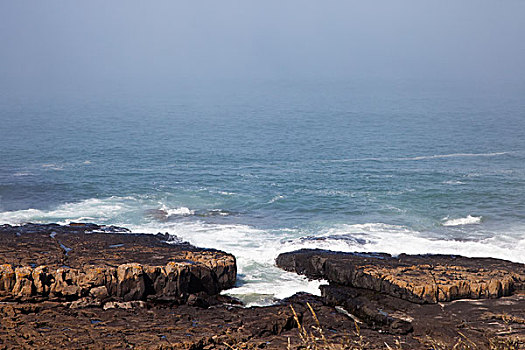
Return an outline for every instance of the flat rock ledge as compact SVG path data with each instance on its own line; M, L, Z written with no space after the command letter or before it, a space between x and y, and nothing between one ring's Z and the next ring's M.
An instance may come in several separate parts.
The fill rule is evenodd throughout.
M0 225L0 302L13 301L66 301L78 304L94 304L99 306L107 302L153 301L182 303L199 300L204 296L211 296L234 286L236 279L236 261L234 256L218 250L200 249L183 242L174 241L172 236L167 235L132 234L126 229L88 224L73 224L65 226L54 224L28 224L21 226Z
M277 265L285 270L305 275L313 279L326 279L332 284L375 291L412 302L421 304L464 299L474 299L497 298L511 295L514 291L525 291L525 265L492 258L471 258L449 255L408 255L402 254L396 257L386 254L364 253L347 253L313 249L305 249L278 255L276 261Z

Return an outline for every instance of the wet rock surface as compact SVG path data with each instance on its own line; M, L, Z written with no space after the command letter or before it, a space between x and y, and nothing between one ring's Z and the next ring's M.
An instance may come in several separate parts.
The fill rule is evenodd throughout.
M93 299L94 304L113 299L121 301L144 300L156 300L185 302L190 295L197 293L214 295L225 289L234 286L236 278L236 262L232 255L219 251L196 248L186 243L170 244L166 242L170 236L160 235L130 234L126 229L88 224L72 224L68 226L27 224L23 226L0 225L0 301L35 301L52 300L71 301L81 299Z
M465 298L473 299L494 298L511 295L514 291L525 291L525 265L492 258L471 258L449 255L408 255L402 254L396 257L386 254L358 253L347 253L310 249L280 254L276 261L281 268L302 274L314 279L323 279L341 285L372 290L417 303L434 303Z

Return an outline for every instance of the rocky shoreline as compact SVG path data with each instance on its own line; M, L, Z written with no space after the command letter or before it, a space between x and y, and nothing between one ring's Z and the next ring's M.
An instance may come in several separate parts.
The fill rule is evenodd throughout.
M312 249L306 249L278 255L277 265L286 270L306 275L310 278L327 280L329 284L320 286L324 304L342 307L370 327L381 332L403 335L413 339L423 339L430 336L440 339L444 348L451 348L459 342L474 344L479 348L491 348L490 341L486 339L486 334L501 335L507 340L514 339L519 346L508 348L525 348L525 265L493 258L469 258L451 255L400 255L396 257L380 253L346 253ZM511 320L506 324L494 321L498 319L502 321Z
M236 279L236 261L233 255L215 250L198 248L163 234L151 235L131 233L125 229L91 224L55 225L28 224L21 226L0 225L0 349L104 348L111 349L135 348L146 349L288 349L314 348L325 349L447 349L452 348L525 349L525 265L501 260L439 255L391 256L386 254L344 253L316 250L304 250L281 254L276 261L278 267L317 279L327 280L328 284L321 287L321 297L300 293L273 306L245 308L236 300L219 293L234 286Z
M90 302L146 300L170 301L184 303L195 294L216 295L222 290L233 287L236 280L236 264L233 255L218 251L196 248L186 243L168 244L169 236L131 234L125 230L113 227L103 227L92 224L74 224L67 226L52 225L26 225L21 227L3 226L0 230L0 301L79 301Z

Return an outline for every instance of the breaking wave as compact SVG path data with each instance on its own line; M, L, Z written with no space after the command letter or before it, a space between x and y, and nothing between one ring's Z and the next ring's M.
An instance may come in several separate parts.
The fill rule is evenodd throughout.
M8 211L0 212L0 224L11 224L13 225L31 222L36 223L44 223L55 222L61 224L68 224L71 222L84 222L88 220L95 220L101 224L123 223L126 216L137 210L137 200L132 197L111 197L103 199L93 198L78 202L62 204L53 209L47 210L33 209L29 209L14 211Z
M190 209L186 207L170 208L164 205L158 210L160 210L166 213L166 216L181 215L192 215L196 212L194 210L190 210Z
M441 224L444 226L456 226L467 225L480 224L482 220L482 217L468 215L467 217L454 219L449 219L448 217L443 219L445 221Z

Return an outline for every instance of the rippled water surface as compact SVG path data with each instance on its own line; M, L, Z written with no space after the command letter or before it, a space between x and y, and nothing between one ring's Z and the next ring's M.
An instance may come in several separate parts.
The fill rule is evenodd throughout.
M46 98L0 96L0 223L85 221L125 226L137 232L170 232L200 246L218 248L237 255L239 266L239 286L228 292L256 305L303 290L316 292L316 284L273 267L276 254L306 246L349 251L379 251L391 253L451 253L472 256L490 256L525 262L525 89L524 85L444 82L425 83L419 82L306 81L302 82L271 82L192 84L155 94L118 93L83 96L68 94Z

